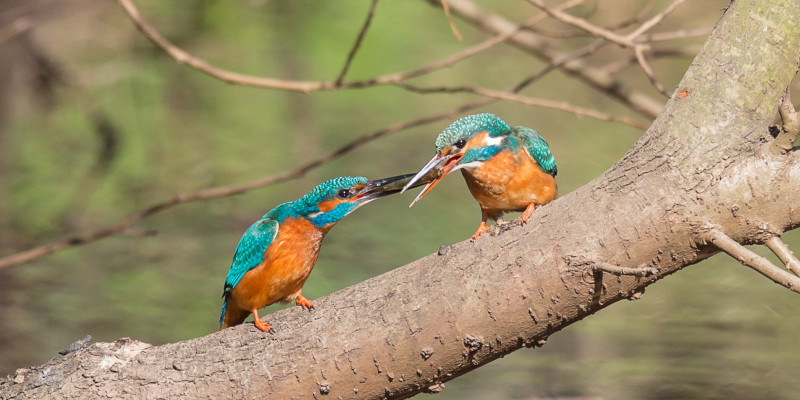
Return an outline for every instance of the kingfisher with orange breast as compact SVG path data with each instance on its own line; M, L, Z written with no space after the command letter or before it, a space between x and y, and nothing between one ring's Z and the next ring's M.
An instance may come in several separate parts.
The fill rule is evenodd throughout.
M438 177L430 181L410 205L411 207L424 196L449 173L460 169L472 195L479 203L482 214L481 223L472 238L476 239L488 230L487 219L498 220L505 211L522 211L521 221L527 222L536 206L547 204L557 196L555 177L557 173L556 162L546 141L534 130L520 126L511 127L494 114L485 113L466 116L455 121L438 135L435 143L436 154L408 183L403 191L419 183L419 179L437 171Z
M399 192L414 174L370 181L363 177L340 177L329 180L317 186L299 200L284 203L271 210L250 226L241 238L225 281L223 295L224 300L219 322L222 329L242 323L252 313L256 327L265 332L270 332L270 326L259 318L258 309L274 303L295 301L297 305L311 310L314 304L302 295L301 290L318 257L323 238L337 222L361 206L386 195ZM422 181L433 179L423 177Z

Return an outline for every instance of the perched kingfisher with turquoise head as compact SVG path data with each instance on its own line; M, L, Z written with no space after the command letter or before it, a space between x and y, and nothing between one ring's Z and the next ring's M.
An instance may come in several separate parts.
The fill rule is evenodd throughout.
M331 228L343 218L363 205L383 196L399 192L413 174L401 176L370 181L363 177L338 177L322 183L298 200L281 204L268 212L250 226L240 239L224 284L223 304L219 322L221 329L240 324L251 314L255 317L255 326L266 333L270 331L270 326L259 318L258 309L274 303L295 301L297 305L311 310L314 304L302 295L301 290L318 257L322 241Z
M472 238L476 239L488 229L487 219L498 220L505 211L522 211L521 221L527 222L536 206L547 204L557 196L557 186L555 180L557 169L555 160L548 145L542 136L534 130L520 126L511 127L498 117L488 113L464 116L454 122L439 134L435 142L436 154L408 183L402 191L419 184L419 180L437 170L438 177L430 181L410 205L412 206L430 191L445 175L460 169L472 195L480 205L482 216L481 223Z

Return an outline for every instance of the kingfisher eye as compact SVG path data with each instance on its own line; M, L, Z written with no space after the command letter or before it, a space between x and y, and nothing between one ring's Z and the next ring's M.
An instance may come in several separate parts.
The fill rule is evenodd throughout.
M462 138L463 139L459 139L456 143L455 141L454 146L458 148L458 149L462 149L466 144L466 140Z
M338 192L338 197L344 199L346 199L350 197L351 195L351 193L349 189L343 189Z

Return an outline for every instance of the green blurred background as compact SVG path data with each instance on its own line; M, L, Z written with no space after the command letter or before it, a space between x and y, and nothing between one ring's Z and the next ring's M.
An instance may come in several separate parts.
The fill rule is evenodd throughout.
M115 2L96 0L0 0L0 257L73 234L104 227L176 193L245 182L290 169L333 150L356 137L404 121L442 112L478 98L468 94L416 94L393 86L304 94L229 85L176 63L139 34ZM339 175L387 176L416 171L433 153L433 138L450 120L443 120L373 141L297 179L231 197L180 205L143 221L128 233L38 259L31 263L0 270L0 375L46 361L86 333L103 342L126 336L154 344L193 338L216 331L222 284L240 235L252 221L280 202L296 199L322 180ZM629 399L800 398L795 389L800 357L798 342L800 298L726 257L718 256L653 285L640 301L620 303L553 336L542 349L520 351L446 384L438 399L497 399L580 398ZM304 80L335 79L368 11L370 1L252 0L229 2L218 0L137 1L142 13L174 43L220 67L255 75ZM480 212L460 178L450 178L410 211L407 206L413 196L394 196L359 210L332 230L303 293L312 300L432 253L441 245L467 239L479 222ZM455 18L464 41L455 39L441 10L423 1L382 1L347 79L361 79L426 65L480 41L486 35ZM534 127L548 139L558 162L561 196L581 186L612 165L642 133L636 128L500 101L474 112L495 112L511 124ZM471 85L504 90L544 65L513 46L500 45L480 55L412 82L420 86ZM526 95L564 101L648 122L608 97L557 71L525 89ZM654 31L712 27L727 4L724 0L687 2ZM571 12L609 26L633 16L649 3L644 1L606 1L580 6ZM482 1L482 6L519 23L538 12L524 1ZM659 78L671 91L692 59L666 58L652 61ZM592 42L562 25L546 22L541 29L561 38L550 38L565 53ZM618 75L621 81L658 99L641 71L630 66ZM603 66L627 54L611 45L588 60ZM663 48L694 48L704 37L668 42ZM800 250L800 235L787 234L791 246ZM657 0L651 16L669 3ZM13 32L21 18L29 28Z

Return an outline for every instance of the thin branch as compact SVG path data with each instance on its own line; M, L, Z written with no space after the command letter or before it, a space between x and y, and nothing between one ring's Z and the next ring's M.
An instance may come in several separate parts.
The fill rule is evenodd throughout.
M335 82L335 86L341 86L343 80L356 54L359 49L369 27L374 16L378 0L372 0L372 1L366 20L363 25L352 48L349 53L345 63Z
M655 33L647 35L643 35L637 38L637 43L649 43L695 37L706 37L711 33L712 29L708 28L696 28L698 29L684 30L680 30L665 32Z
M686 46L688 47L674 48L650 49L650 58L681 57L679 58L695 57L700 50L700 46ZM639 63L634 53L629 56L619 59L599 68L601 70L611 75L614 75L631 66Z
M643 53L646 46L642 45L636 45L634 48L634 53L637 61L647 77L653 86L663 95L667 98L671 98L671 95L657 79L654 74L651 68L647 62Z
M242 74L218 68L178 47L167 40L151 25L145 21L131 0L118 0L121 5L135 25L148 39L179 63L184 64L199 71L228 83L264 88L308 93L318 91L340 89L361 88L380 85L394 84L444 68L451 66L466 58L486 50L497 44L507 40L524 28L539 22L548 15L544 13L532 18L524 24L509 32L505 32L444 59L411 71L386 74L374 78L356 81L342 82L338 79L334 81L305 81L283 80ZM572 0L554 9L560 10L567 9L582 3L585 0ZM357 41L348 58L348 63L358 45ZM361 32L366 32L366 23ZM343 68L340 78L346 71Z
M787 269L796 275L800 276L800 262L791 249L779 237L775 236L767 240L766 243L767 247L771 249L785 265Z
M628 275L633 276L645 277L657 274L659 272L656 268L647 266L641 267L622 267L600 262L601 263L592 263L592 268L596 271L600 271L612 274L618 276Z
M706 235L706 239L720 249L743 264L757 271L774 282L787 288L795 292L800 293L800 277L790 274L774 264L767 259L758 255L735 241L724 233L717 229L711 229Z
M464 59L489 49L498 44L508 40L520 32L538 23L547 18L547 14L542 12L514 29L496 35L482 42L465 49L446 58L432 63L412 71L384 75L374 79L375 83L399 83L405 80L416 77L441 69L449 67ZM585 0L572 0L555 7L560 10L572 8L583 3ZM350 85L356 84L351 82Z
M463 37L458 30L451 16L449 6L446 0L440 0L441 4L450 27L453 34L459 41L463 40Z
M564 64L560 67L567 75L577 78L586 84L616 99L626 106L648 118L655 118L663 106L662 102L643 93L633 90L623 82L611 76L580 60L574 60ZM493 33L499 33L508 32L516 28L516 24L501 16L484 10L470 0L448 0L452 11L482 30ZM564 55L554 50L551 42L529 32L523 32L510 38L508 42L548 62L553 62ZM438 5L438 0L425 0L434 5Z
M649 124L639 122L627 117L623 117L615 116L596 110L579 107L566 102L555 101L546 99L524 96L513 93L477 87L448 87L426 88L416 86L408 84L397 84L405 89L419 93L472 93L495 99L510 101L532 106L559 110L571 113L576 115L589 117L604 121L621 123L645 130L649 127Z
M661 94L668 98L670 97L670 93L665 90L663 86L655 77L652 70L646 60L643 53L650 46L636 43L636 39L663 20L672 11L686 0L675 0L661 12L641 25L631 33L625 36L619 35L609 30L593 24L584 19L577 17L565 12L547 7L542 0L526 0L530 3L538 7L556 19L567 24L574 26L587 32L610 41L624 47L633 49L637 60L651 83Z
M117 0L140 32L152 42L166 52L179 63L184 64L228 83L292 91L308 92L320 90L332 89L336 87L335 82L301 81L285 80L241 74L218 68L201 59L195 57L167 40L159 32L143 19L140 13L131 0Z
M659 23L669 14L673 11L681 4L686 0L674 0L673 2L658 14L649 20L644 23L637 29L626 36L629 41L633 42L643 34L654 27Z
M511 90L506 92L476 87L449 87L425 88L399 82L397 86L417 93L454 93L461 92L472 93L495 99L511 101L533 106L555 109L573 113L577 115L592 117L604 121L622 123L645 130L649 126L627 117L618 117L595 110L578 107L565 102L560 102L523 96L516 94L523 87L539 79L546 73L568 62L593 53L609 42L603 40L598 40L590 45L563 56L552 62L541 71L525 79Z
M655 4L655 0L651 0L637 15L607 28L606 29L613 31L623 29L634 24L640 23L651 10ZM525 29L540 35L552 38L563 38L586 37L593 37L594 35L589 34L584 31L552 32L550 32L534 27L530 27ZM546 12L542 12L546 15Z
M633 48L634 44L630 39L615 33L609 30L590 23L586 20L565 12L548 7L542 0L526 0L530 3L546 12L555 19L578 28L590 34L620 45L624 47Z
M636 39L659 23L686 0L675 0L661 12L652 18L646 21L635 30L629 34L624 36L616 33L610 30L593 24L586 20L560 10L554 9L549 7L541 0L526 0L530 3L546 12L554 18L560 21L578 28L595 36L603 38L624 47L632 49L636 47Z

